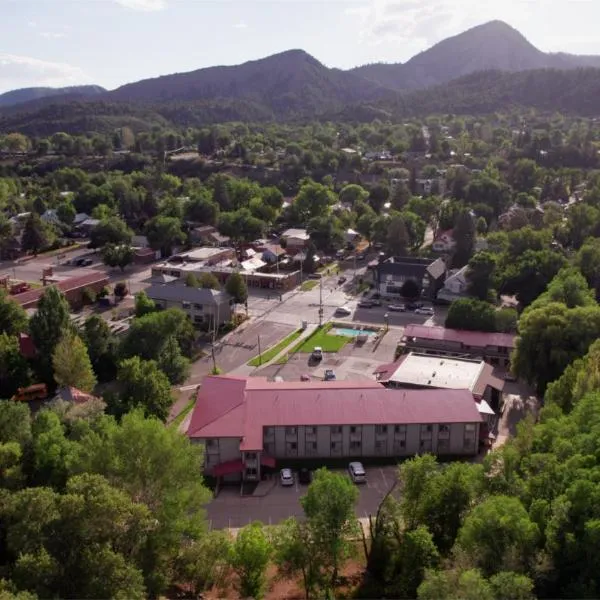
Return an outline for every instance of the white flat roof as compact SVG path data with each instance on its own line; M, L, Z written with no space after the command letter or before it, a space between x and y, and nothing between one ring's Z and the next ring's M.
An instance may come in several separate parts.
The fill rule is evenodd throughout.
M229 249L226 248L204 247L200 247L186 252L181 253L175 256L188 260L199 262L199 261L206 260Z
M406 356L393 374L389 379L390 382L425 387L453 389L466 389L473 390L481 374L485 363L481 361L440 356L434 356L415 353L411 353Z

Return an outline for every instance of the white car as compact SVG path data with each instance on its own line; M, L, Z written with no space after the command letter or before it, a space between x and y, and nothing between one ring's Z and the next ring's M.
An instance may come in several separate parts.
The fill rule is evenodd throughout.
M352 313L351 309L346 306L342 306L337 308L335 312L336 312L337 315L343 315L347 316L351 314L353 314Z
M420 307L422 308L418 308L415 310L415 314L428 315L433 316L434 314L434 309L431 307Z
M366 473L364 468L361 462L350 462L348 469L349 473L352 480L355 484L366 483Z
M294 475L290 468L285 468L280 470L280 481L282 486L294 486Z

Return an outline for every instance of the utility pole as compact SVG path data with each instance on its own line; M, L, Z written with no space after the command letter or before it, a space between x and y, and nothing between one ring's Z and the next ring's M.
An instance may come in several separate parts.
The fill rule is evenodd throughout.
M259 360L259 365L263 364L262 363L262 356L260 339L260 335L257 336L258 342Z
M323 310L322 289L322 279L320 279L319 282L320 283L319 290L319 309L318 313L319 319L319 327L323 326L322 325L323 317Z

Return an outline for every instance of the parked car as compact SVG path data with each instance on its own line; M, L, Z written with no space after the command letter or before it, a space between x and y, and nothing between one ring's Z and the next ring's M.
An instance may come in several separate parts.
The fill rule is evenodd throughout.
M358 302L358 307L363 308L372 308L374 305L372 301L370 300L362 300Z
M373 297L372 296L370 300L372 304L372 306L378 307L382 306L382 303L380 299L377 299Z
M304 485L308 485L312 482L313 476L313 472L310 470L306 468L301 468L298 473L298 479L299 483Z
M338 315L342 315L347 316L351 314L352 314L352 310L346 306L341 306L336 309L335 313Z
M411 302L407 302L405 306L407 311L416 311L421 306L417 303Z
M285 468L280 470L280 481L282 486L294 486L294 475L290 468Z
M393 312L404 312L407 310L406 309L405 305L401 304L389 304L387 309Z
M338 285L341 285L347 281L347 278L343 276L342 276L338 278Z
M311 381L311 377L310 375L305 373L300 376L300 380L305 382L307 381Z
M415 314L426 315L434 316L434 309L431 307L420 307L415 310Z
M329 381L336 380L336 376L334 371L330 369L326 369L324 373L324 381Z
M351 462L348 467L349 474L352 480L355 484L366 483L366 473L364 468L361 462Z
M320 361L323 357L323 352L321 347L317 346L318 347L314 347L311 357L314 360Z

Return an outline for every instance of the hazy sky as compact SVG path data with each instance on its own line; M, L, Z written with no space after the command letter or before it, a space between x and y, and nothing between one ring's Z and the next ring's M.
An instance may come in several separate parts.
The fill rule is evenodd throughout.
M442 39L489 20L501 19L521 31L531 42L544 51L565 51L582 54L600 54L600 0L243 0L0 0L0 91L37 85L54 86L94 83L110 88L139 79L220 64L235 64L293 48L302 48L328 66L345 68L376 61L395 62L404 61Z

